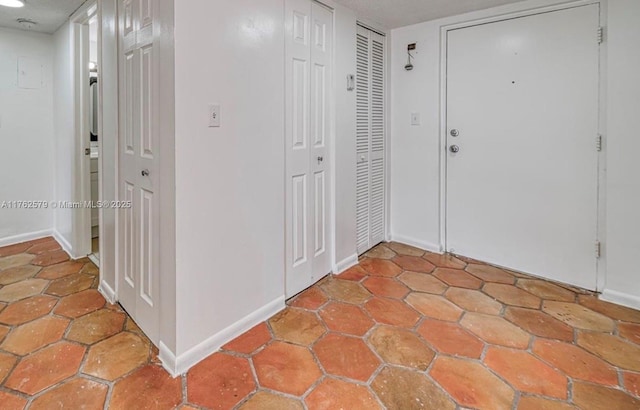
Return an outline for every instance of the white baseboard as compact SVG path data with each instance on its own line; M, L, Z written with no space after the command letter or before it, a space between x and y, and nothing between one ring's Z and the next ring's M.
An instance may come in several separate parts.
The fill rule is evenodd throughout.
M333 266L332 272L335 276L354 266L358 264L358 257L357 253L354 254L338 262Z
M0 247L8 246L41 238L51 236L53 235L53 231L49 229L48 230L44 230L27 233L23 234L15 235L3 238L0 239Z
M74 255L73 249L72 247L66 238L56 230L53 230L53 236L56 240L61 246L63 250L69 254L72 259L79 259L87 255Z
M117 298L115 292L111 286L103 280L101 280L99 285L98 290L105 298L109 303L113 304L117 302Z
M435 253L442 254L443 252L440 245L427 242L414 238L402 235L396 234L391 234L391 241L402 243L409 245L431 252Z
M608 289L604 289L600 297L601 300L614 303L635 309L640 310L640 297L622 292L612 290Z
M266 320L281 310L285 308L285 297L281 296L248 315L178 356L160 340L159 346L159 357L165 369L174 377L176 377L187 372L190 368L211 354L219 350L221 346L250 329L261 322Z

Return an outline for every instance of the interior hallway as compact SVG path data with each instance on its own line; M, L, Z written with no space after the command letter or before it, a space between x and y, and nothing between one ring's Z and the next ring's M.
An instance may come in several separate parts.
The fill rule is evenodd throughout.
M234 340L190 370L189 374L172 380L159 364L156 350L119 306L107 304L96 290L98 269L87 259L72 262L51 237L0 249L0 405L1 409L80 409L169 409L173 408L252 409L444 409L467 408L498 409L640 409L640 312L599 301L590 294L472 261L437 255L399 244L378 245L357 265L336 278L325 279L291 301L287 309Z

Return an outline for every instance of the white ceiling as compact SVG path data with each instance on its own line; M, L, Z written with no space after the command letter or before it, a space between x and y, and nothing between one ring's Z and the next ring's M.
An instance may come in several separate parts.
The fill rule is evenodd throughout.
M357 12L359 16L381 24L386 28L390 29L468 12L517 2L522 0L337 0L335 1Z
M71 14L87 0L25 0L25 6L21 8L12 8L0 6L0 27L5 27L19 29L24 29L16 20L19 18L26 18L35 21L37 24L29 31L35 31L47 33L53 33L69 18Z

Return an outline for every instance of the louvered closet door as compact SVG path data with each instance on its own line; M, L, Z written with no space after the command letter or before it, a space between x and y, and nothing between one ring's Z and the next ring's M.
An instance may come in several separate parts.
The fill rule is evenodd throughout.
M384 37L358 25L357 36L357 79L356 83L357 111L356 143L357 155L357 181L356 192L357 214L357 252L361 254L384 240L385 230L385 126L384 41Z

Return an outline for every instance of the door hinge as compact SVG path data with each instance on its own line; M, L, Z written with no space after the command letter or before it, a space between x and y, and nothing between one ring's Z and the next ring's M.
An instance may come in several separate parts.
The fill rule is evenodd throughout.
M598 152L602 151L602 148L603 138L601 134L598 134L596 138L596 148Z
M597 30L597 40L598 44L602 44L604 40L604 30L602 26L599 26Z
M596 241L595 244L595 255L596 259L599 259L601 256L601 243L600 241Z

